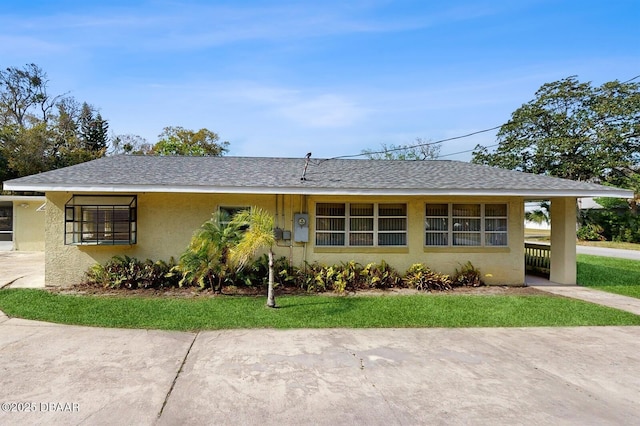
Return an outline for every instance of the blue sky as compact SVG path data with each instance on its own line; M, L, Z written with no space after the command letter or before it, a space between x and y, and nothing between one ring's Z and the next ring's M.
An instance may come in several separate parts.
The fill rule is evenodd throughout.
M0 0L0 67L36 63L48 73L51 93L68 93L99 108L114 134L138 134L153 144L164 126L182 126L190 129L209 128L231 143L229 155L302 157L310 150L316 158L353 154L385 144L411 144L417 137L434 141L497 126L507 121L516 108L534 98L535 92L542 84L574 75L597 84L617 79L623 81L640 74L640 1L634 0L402 1L357 0L353 1L192 1L172 0L128 1ZM472 149L476 143L494 144L495 131L442 144L442 155ZM470 160L470 153L442 157L447 159Z

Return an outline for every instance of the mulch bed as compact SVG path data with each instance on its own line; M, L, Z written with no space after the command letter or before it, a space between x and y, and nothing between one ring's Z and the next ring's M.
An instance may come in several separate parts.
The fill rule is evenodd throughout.
M266 289L255 287L224 287L222 293L216 293L209 289L202 289L194 287L151 289L115 289L91 286L84 284L80 284L69 287L47 287L48 292L57 294L90 295L126 297L156 297L191 298L214 297L245 296L266 296ZM276 287L276 296L291 295L311 295L315 294L327 296L347 297L352 296L376 296L424 294L435 295L514 295L518 296L549 294L532 287L496 286L481 286L479 287L456 287L450 291L444 291L422 292L414 289L398 288L383 290L362 290L355 292L346 292L342 294L332 292L316 293L307 293L297 288L281 287Z

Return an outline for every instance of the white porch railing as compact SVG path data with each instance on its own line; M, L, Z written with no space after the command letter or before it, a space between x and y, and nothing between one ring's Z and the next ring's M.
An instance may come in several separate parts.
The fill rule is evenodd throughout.
M549 244L531 243L526 242L525 245L525 261L526 273L530 274L543 276L548 278L550 275L550 252L551 248Z

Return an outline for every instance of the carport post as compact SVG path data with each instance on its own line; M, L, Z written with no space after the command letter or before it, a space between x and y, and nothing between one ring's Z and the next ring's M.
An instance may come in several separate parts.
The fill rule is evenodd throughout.
M564 197L562 198L553 198L551 201L550 211L551 221L551 248L550 271L550 281L560 284L576 284L577 267L576 266L576 205L577 199L573 197Z

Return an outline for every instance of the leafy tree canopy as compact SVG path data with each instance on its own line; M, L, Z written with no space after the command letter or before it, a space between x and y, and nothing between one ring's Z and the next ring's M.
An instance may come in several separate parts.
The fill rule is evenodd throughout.
M104 155L108 141L107 133L108 125L94 107L86 103L80 103L73 98L64 94L55 95L49 94L47 74L35 64L27 64L23 68L9 67L0 71L0 181L63 167L98 158Z
M111 141L111 149L110 154L115 155L120 154L143 155L150 155L152 152L153 146L144 138L138 135L130 134L121 134L113 137Z
M623 183L629 176L635 175L640 167L640 83L612 81L595 88L589 83L582 83L574 76L556 82L545 84L536 92L535 98L513 112L510 121L502 126L497 135L498 146L492 153L485 147L478 145L474 151L472 162L528 172L584 181L612 182L621 178Z
M228 151L229 142L225 141L220 143L218 134L205 128L196 131L185 129L176 125L175 127L165 127L159 136L159 140L152 149L152 153L158 155L208 156L221 156Z

